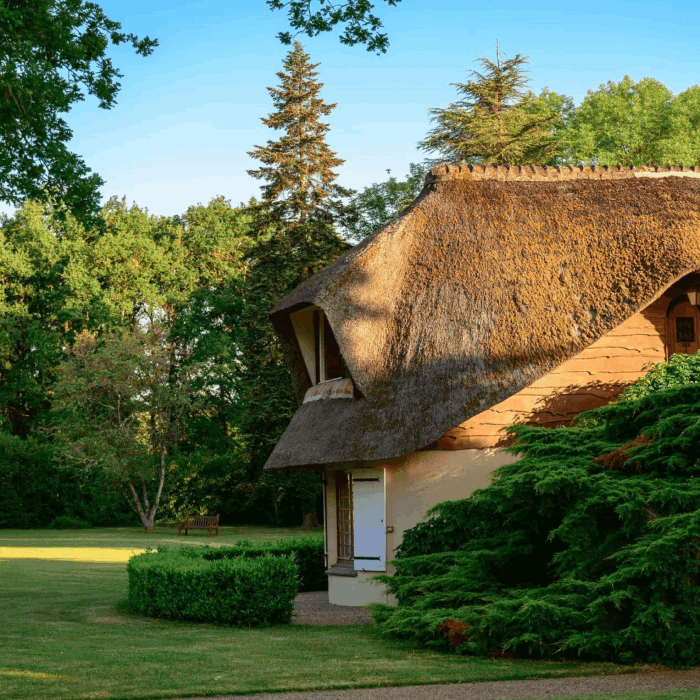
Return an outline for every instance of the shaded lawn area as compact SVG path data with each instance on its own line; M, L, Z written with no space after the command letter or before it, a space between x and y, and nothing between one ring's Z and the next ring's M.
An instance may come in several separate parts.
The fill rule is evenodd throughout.
M99 528L79 530L52 530L48 529L36 530L0 529L0 547L107 547L137 549L156 548L161 545L173 546L188 545L234 545L239 539L249 539L254 542L273 540L289 537L299 537L309 534L323 534L321 529L306 533L297 528L270 528L249 526L231 527L221 527L219 536L209 536L206 530L192 531L187 535L178 536L176 527L157 526L153 533L146 533L142 527Z
M124 564L24 559L0 560L0 699L41 700L89 698L165 698L252 692L521 679L622 672L632 670L608 664L483 660L439 653L380 638L370 626L327 627L279 626L262 629L241 629L147 619L130 614L125 605L127 578ZM117 546L135 546L139 532L122 529L50 533L42 531L0 531L0 546L47 546L51 540L63 548L74 542L83 547L90 541L103 549L110 539ZM279 538L281 533L292 536L299 531L252 529L246 536L255 540ZM240 527L231 542L241 537Z

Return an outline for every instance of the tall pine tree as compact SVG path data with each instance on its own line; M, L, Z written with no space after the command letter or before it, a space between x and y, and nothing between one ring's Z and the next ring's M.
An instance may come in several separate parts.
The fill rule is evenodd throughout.
M295 411L297 403L275 334L267 316L270 309L291 290L349 248L334 228L343 212L342 198L353 193L336 184L336 168L343 163L325 141L329 126L320 119L329 115L336 105L326 103L320 95L323 84L317 80L318 73L298 41L283 61L283 70L278 73L280 86L268 88L276 111L261 119L265 125L283 134L248 153L262 164L248 173L261 181L262 200L253 207L252 231L256 242L251 254L246 293L245 335L242 348L246 408L241 424L251 471L250 478L256 485L251 502L272 510L277 521L285 518L284 509L301 507L306 516L306 525L312 524L316 498L320 492L320 482L316 473L264 473L262 467Z
M563 148L558 132L563 127L566 116L574 108L571 99L544 89L539 96L525 89L529 82L525 68L528 58L518 54L512 59L505 58L497 45L495 62L485 58L478 59L485 72L470 71L471 81L455 84L461 99L445 108L430 109L432 120L436 125L418 145L426 151L439 154L440 159L456 163L465 162L476 164L543 164L554 162Z

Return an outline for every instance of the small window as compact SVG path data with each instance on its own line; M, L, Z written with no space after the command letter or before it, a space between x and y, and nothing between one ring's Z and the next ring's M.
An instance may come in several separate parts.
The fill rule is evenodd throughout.
M695 342L695 329L694 318L690 317L680 317L676 319L676 342L679 343L687 342L688 343Z
M350 377L350 375L328 320L322 311L315 311L314 316L314 329L316 337L316 372L317 382Z
M344 378L349 376L344 360L342 356L337 342L327 319L324 314L324 324L323 339L325 380Z
M336 476L337 531L337 561L352 561L354 557L353 524L352 483L347 472L337 471Z

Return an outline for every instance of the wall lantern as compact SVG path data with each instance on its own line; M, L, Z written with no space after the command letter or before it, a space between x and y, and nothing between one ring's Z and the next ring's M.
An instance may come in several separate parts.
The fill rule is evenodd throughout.
M689 300L692 305L697 305L698 301L698 290L694 288L687 292L687 295Z

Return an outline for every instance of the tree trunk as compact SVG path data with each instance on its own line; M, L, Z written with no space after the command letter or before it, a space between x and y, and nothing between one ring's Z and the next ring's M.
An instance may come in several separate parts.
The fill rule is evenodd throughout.
M132 507L139 517L143 525L146 532L152 533L154 524L155 508L150 510L151 512L146 513L142 505L132 481L127 482L131 495Z
M315 510L311 510L306 512L304 516L304 523L301 529L303 530L316 529L320 527L320 523L317 515Z

